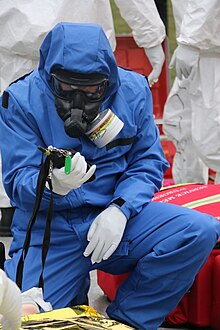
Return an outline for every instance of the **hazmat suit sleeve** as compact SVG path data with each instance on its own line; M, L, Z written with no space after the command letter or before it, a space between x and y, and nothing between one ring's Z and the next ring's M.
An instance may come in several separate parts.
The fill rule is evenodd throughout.
M202 0L193 0L188 2L183 18L182 23L180 29L180 33L177 39L178 43L179 43L196 47L202 50L210 50L217 47L220 52L220 37L219 39L220 31L220 5L218 0L208 0L210 1ZM174 3L176 2L175 6L178 6L178 1L176 0L172 2Z
M43 142L42 137L34 120L31 116L26 114L10 96L9 99L9 104L7 109L0 107L0 147L2 155L3 182L6 191L13 205L15 205L21 209L32 210L36 196L37 181L39 173L42 153L36 148L40 145L44 145ZM65 202L65 196L62 197L54 195L54 206L55 210L60 208L61 203L65 209L68 205L68 201ZM45 189L42 200L40 209L48 209L50 197L50 193L49 190ZM0 99L0 105L2 102L1 97Z
M133 144L127 156L127 160L128 164L127 169L121 176L117 183L113 199L112 199L111 203L119 205L125 201L123 205L119 207L124 213L128 219L134 216L141 211L144 206L145 205L150 202L155 193L160 190L163 181L164 173L167 169L170 166L164 156L160 141L159 131L154 121L152 111L152 97L148 85L146 88L142 90L143 95L138 94L142 99L137 108L141 107L141 110L137 109L135 114L137 119L138 131Z
M154 0L131 0L127 1L121 0L114 0L119 9L121 15L125 20L128 24L132 30L134 39L139 47L150 48L161 44L164 39L166 34L164 25L160 17L155 4Z

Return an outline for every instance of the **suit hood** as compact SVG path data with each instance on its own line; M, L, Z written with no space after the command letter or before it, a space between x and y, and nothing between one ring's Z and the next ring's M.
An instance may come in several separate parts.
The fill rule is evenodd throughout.
M106 98L114 94L120 84L118 73L118 70L115 58L106 36L101 26L97 24L59 23L47 34L40 48L40 54L39 73L43 80L48 84L50 84L51 69L60 68L81 73L100 73L106 75L109 80L109 86L106 94Z

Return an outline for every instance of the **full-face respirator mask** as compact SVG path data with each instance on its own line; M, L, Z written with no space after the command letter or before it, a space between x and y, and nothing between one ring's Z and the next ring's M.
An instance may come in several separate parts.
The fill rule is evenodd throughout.
M123 122L109 109L100 112L100 106L105 96L108 85L108 81L107 77L99 73L85 74L73 72L62 69L55 69L51 74L51 84L55 98L55 104L57 112L64 122L64 127L65 131L70 137L77 138L85 135L99 147L106 145L108 143L119 133L123 126Z

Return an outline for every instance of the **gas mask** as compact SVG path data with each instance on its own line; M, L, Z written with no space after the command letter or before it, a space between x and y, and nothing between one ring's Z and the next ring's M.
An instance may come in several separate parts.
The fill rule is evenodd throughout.
M62 69L54 69L51 74L51 84L55 97L55 104L57 112L64 122L64 127L65 131L70 137L77 138L85 135L100 148L108 143L117 135L124 125L122 121L109 109L99 112L101 104L105 96L108 85L108 81L107 77L100 73L86 74L73 72Z
M55 103L56 109L59 115L64 122L64 127L66 132L69 136L77 138L84 135L87 130L88 124L92 122L97 116L108 86L108 79L103 75L98 73L90 74L84 74L72 72L61 69L55 69L51 75L51 83L55 97Z

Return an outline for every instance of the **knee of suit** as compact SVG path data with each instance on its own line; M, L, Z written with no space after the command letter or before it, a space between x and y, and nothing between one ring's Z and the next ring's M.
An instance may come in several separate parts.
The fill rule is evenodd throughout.
M188 233L186 235L186 239L188 234L191 242L190 244L193 248L193 253L197 253L201 257L205 259L211 252L217 241L220 234L220 224L218 220L210 215L196 211L192 211L193 220L190 224L188 229L189 229Z
M173 221L172 228L168 229L163 238L153 248L155 258L159 258L160 262L163 259L170 262L175 259L177 263L185 262L187 258L190 258L196 262L204 262L215 245L220 233L220 224L215 218L210 215L192 210L186 209L185 213L178 216L176 220L178 222Z
M182 221L182 225L178 225L174 228L156 244L151 252L138 261L138 271L142 273L142 284L147 285L148 281L157 278L168 278L175 281L191 281L195 276L204 264L209 256L220 234L220 224L214 217L196 211L188 210L189 212L178 217L178 221ZM175 222L172 226L175 227Z

